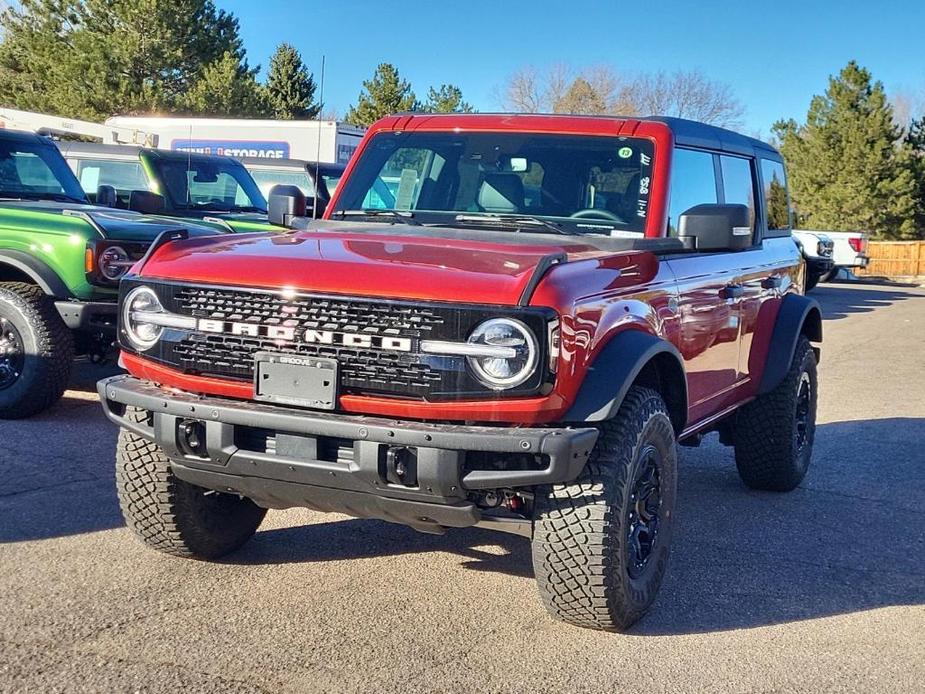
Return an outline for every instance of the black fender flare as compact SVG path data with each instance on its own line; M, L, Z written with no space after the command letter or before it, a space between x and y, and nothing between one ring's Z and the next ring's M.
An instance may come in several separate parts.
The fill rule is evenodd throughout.
M676 432L680 433L686 424L688 400L687 383L681 355L675 346L666 340L642 330L627 329L614 336L603 348L587 371L577 396L563 420L570 422L582 422L605 421L615 416L632 385L645 367L655 358L661 364L668 364L674 373L673 382L680 387L669 407Z
M5 265L13 268L29 277L48 295L61 299L69 298L73 295L56 272L46 264L32 256L24 252L11 249L0 249L0 267Z
M783 299L776 318L768 349L758 393L760 395L770 392L783 380L791 365L800 335L806 335L811 342L822 342L822 314L820 306L816 300L799 294L789 293Z

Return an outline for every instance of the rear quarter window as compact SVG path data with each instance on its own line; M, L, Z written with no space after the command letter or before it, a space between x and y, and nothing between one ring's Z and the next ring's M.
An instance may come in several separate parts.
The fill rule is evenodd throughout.
M780 230L790 230L792 226L785 169L782 163L762 158L761 163L761 171L765 212L769 231Z

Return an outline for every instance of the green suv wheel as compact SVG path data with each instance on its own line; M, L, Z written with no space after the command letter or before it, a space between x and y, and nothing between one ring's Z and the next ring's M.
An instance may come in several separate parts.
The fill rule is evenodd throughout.
M60 398L68 384L73 356L72 335L61 319L51 299L38 286L17 282L0 283L0 419L12 419L28 417L48 408Z

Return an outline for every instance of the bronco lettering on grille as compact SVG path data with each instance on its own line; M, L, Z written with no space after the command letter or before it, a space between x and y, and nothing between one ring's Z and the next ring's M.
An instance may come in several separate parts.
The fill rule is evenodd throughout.
M369 348L393 351L408 352L412 351L412 342L410 338L350 333L337 333L330 331L311 329L302 330L291 326L271 326L252 323L240 323L209 319L199 319L197 323L198 331L252 337L261 337L292 342L297 341L313 344L335 345L349 347Z

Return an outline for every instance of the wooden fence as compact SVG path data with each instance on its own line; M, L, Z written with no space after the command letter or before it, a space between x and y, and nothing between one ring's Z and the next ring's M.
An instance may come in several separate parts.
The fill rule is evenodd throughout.
M871 241L868 245L867 253L870 257L870 262L867 268L856 272L860 275L894 277L925 276L925 241Z

